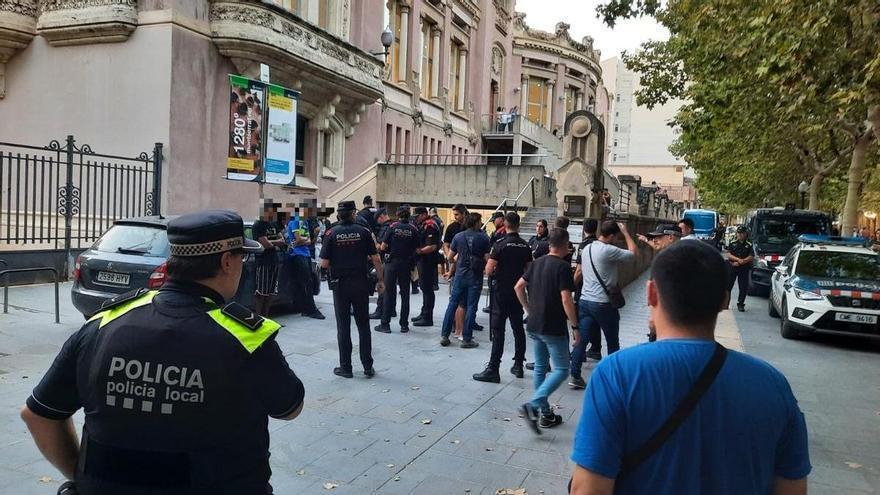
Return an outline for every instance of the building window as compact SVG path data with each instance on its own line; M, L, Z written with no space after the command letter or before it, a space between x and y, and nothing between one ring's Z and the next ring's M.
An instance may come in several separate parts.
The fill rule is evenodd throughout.
M329 31L330 29L330 0L318 0L318 25L322 28Z
M614 153L612 161L615 162L617 162L618 156L619 155L615 154Z
M566 115L570 114L577 110L575 107L576 105L576 88L572 87L566 87L564 92L565 100Z
M548 102L546 100L546 80L537 78L530 77L528 81L527 112L526 116L531 121L543 126L546 119Z
M404 134L404 154L408 156L411 152L410 141L410 131L405 129Z
M620 95L618 92L616 95L616 101L619 102L620 102Z
M421 31L421 51L420 76L421 94L424 98L428 98L433 94L432 77L434 64L435 62L433 57L434 47L434 38L431 32L433 25L423 19L420 21Z
M406 35L402 29L402 9L396 0L389 0L386 5L383 30L385 26L389 27L394 37L389 53L388 61L389 67L388 79L391 81L400 81L401 65L407 63L403 58L401 47L402 41Z
M302 14L300 3L300 0L272 0L272 4L273 3L294 13L301 16Z
M616 138L613 142L613 146L616 147L618 146L618 141Z
M304 175L305 139L307 132L308 132L309 120L299 115L297 116L296 131L296 140L295 163L295 173L298 175Z
M616 124L614 126L614 131L617 132L619 131L619 126L620 125Z
M450 67L449 81L450 97L453 109L456 110L463 108L461 101L463 96L460 91L460 87L462 68L461 61L462 47L457 43L452 42L451 46L449 63Z
M390 160L393 150L393 126L390 124L386 124L385 139L385 150L386 160Z
M340 179L342 174L345 150L345 133L343 124L336 118L329 119L329 127L321 133L323 140L319 149L321 150L321 177L337 180Z
M616 111L615 113L615 117L619 116L619 112Z
M400 156L402 149L402 130L400 127L396 127L395 136L395 144L394 149L396 155Z

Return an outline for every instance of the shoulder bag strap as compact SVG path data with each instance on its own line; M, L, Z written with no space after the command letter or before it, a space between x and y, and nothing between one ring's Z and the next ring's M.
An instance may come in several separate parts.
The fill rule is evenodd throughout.
M610 299L611 295L605 283L600 275L597 270L593 261L592 252L592 242L588 248L588 254L592 268L595 274L597 279L606 295L607 295Z
M716 341L715 351L690 390L680 402L669 418L665 422L643 445L634 451L624 456L618 480L624 477L649 458L669 439L694 410L705 393L713 384L727 357L727 349Z

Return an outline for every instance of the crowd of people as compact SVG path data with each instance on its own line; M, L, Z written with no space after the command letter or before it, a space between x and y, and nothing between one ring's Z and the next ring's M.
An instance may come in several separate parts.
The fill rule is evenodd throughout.
M730 288L750 261L746 255L747 232L738 232L740 245L724 257L710 244L693 240L693 223L663 224L640 238L655 254L647 289L652 344L619 350L620 310L626 304L620 286L620 268L643 253L624 223L585 219L580 243L571 242L568 217L539 221L530 240L520 237L521 217L515 212L496 212L485 224L481 214L455 204L449 226L431 208L400 205L392 216L367 197L360 211L352 200L336 205L337 223L321 224L308 203L295 210L284 229L275 223L277 205L267 203L262 220L253 225L253 240L244 238L244 224L236 213L220 210L184 215L169 222L169 283L159 291L140 290L111 299L65 346L21 412L41 452L83 493L273 493L269 482L267 417L292 420L303 410L304 385L291 370L274 338L281 326L233 302L247 252L257 252L257 309L265 316L277 291L279 270L290 270L304 316L323 319L312 298L315 278L309 262L317 256L333 296L339 354L335 375L353 379L351 317L358 331L360 361L366 378L375 377L370 318L378 315L377 332L390 333L395 315L402 334L412 326L433 327L439 273L448 283L450 295L439 330L439 345L478 348L476 316L484 280L488 276L491 347L488 365L472 379L498 384L508 322L514 337L512 376L523 378L527 369L533 370L533 393L519 411L537 435L564 422L548 399L566 380L572 389L586 389L571 458L575 464L569 491L574 494L651 493L747 493L804 494L810 466L804 418L784 376L762 361L716 344L714 337L718 314L729 306ZM87 410L81 449L70 416L81 407ZM423 297L419 315L409 320L414 280ZM581 371L587 358L598 362L586 384ZM368 312L373 283L380 297L375 314ZM150 386L169 399L155 405ZM526 364L527 345L531 347L533 362ZM286 250L280 268L277 250ZM228 461L246 459L246 468Z

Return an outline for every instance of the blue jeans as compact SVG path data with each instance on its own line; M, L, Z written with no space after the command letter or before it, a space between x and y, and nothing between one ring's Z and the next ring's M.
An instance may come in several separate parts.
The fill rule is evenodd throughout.
M545 415L549 415L552 411L548 399L549 395L555 391L567 378L569 373L569 341L567 336L555 336L543 335L529 332L529 336L533 340L534 358L535 365L533 373L535 391L530 402L533 407ZM547 375L547 367L552 362L552 371Z
M463 339L466 343L472 340L473 328L476 317L476 313L482 287L482 274L478 274L471 272L464 274L456 274L453 280L453 285L452 290L441 328L441 335L448 338L451 333L454 321L455 312L461 301L465 301L466 318L463 333Z
M598 329L598 322L595 318L589 317L590 313L588 309L588 302L581 299L578 303L579 328L580 340L579 344L572 348L571 357L571 376L581 378L581 370L585 357L587 343L591 341L591 337ZM594 349L599 350L600 346Z

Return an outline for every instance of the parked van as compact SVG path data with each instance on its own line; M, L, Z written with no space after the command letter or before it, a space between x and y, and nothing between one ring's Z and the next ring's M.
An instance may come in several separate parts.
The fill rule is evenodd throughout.
M719 221L719 216L717 212L713 210L697 209L689 209L684 211L683 218L690 218L694 223L694 234L698 239L710 241L714 238Z

